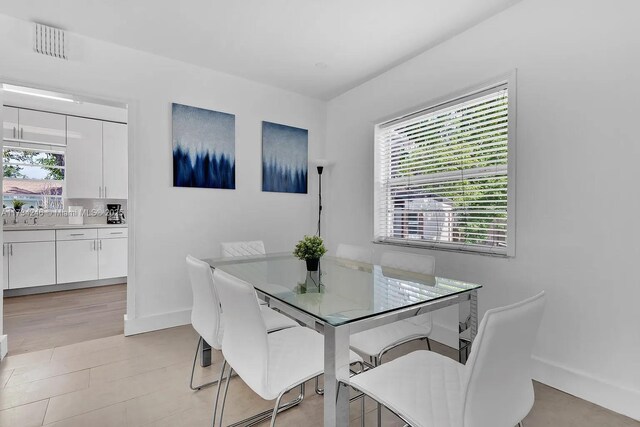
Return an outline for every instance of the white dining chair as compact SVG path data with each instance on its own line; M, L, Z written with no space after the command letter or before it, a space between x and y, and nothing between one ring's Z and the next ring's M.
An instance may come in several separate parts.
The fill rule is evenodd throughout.
M432 349L428 338L432 329L432 320L430 312L410 318L351 335L350 340L351 348L361 355L369 358L374 367L381 363L383 355L395 347L416 340L426 340L427 348ZM380 262L381 266L432 276L435 272L435 257L428 255L422 255L394 251L382 253Z
M191 314L191 322L193 327L199 335L191 373L190 386L191 390L199 390L205 387L215 384L219 381L214 381L204 384L194 386L193 381L197 357L204 340L214 349L221 350L222 339L224 327L224 320L220 310L220 304L210 265L188 254L186 258L187 268L193 293L193 304ZM273 331L300 326L297 322L265 306L261 306L261 315L268 331Z
M386 406L408 424L415 427L511 427L519 425L532 408L534 401L534 393L531 374L531 355L544 307L545 297L543 292L534 297L512 305L487 311L480 325L467 364L463 365L447 357L424 350L413 352L351 378L347 384Z
M265 255L266 253L264 242L260 240L253 241L243 241L221 242L221 251L222 257L227 258L242 256L261 255ZM261 305L267 305L267 302L260 299L256 292L256 297Z
M371 249L342 243L338 245L336 252L336 257L339 258L353 261L371 264L372 262L373 253Z
M431 348L429 337L432 330L432 320L431 313L426 313L414 317L378 327L351 335L350 340L350 347L363 356L369 358L369 362L375 367L382 363L382 357L389 351L401 345L418 340L425 340L429 351ZM423 255L394 251L381 254L380 266L432 276L435 272L435 257L428 255ZM380 426L382 413L380 404L378 404L377 412L378 426ZM316 392L321 391L316 386Z
M230 366L224 391L220 413L220 426L223 421L225 403L231 376L234 371L256 394L266 400L276 400L273 411L269 411L271 417L271 426L275 426L276 414L299 404L304 397L304 383L322 373L324 365L324 341L322 335L308 328L290 328L267 334L267 329L258 305L253 295L253 286L217 269L213 273L220 299L222 310L225 315L225 331L222 341L222 350L225 360L219 381L223 380L226 363ZM300 394L298 398L282 406L280 404L282 396L287 392L300 386ZM259 419L267 419L269 414L260 413L236 424L253 423ZM221 385L220 383L215 401L212 425L215 426ZM361 363L362 359L352 351L350 357L351 363Z

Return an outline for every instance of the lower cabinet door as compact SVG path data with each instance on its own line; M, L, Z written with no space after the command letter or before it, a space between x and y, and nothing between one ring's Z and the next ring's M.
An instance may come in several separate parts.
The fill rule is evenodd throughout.
M72 241L59 241L56 243L57 247L57 284L84 281L98 279L98 261L97 240L76 240Z
M5 250L5 256L8 252L9 289L21 288L55 284L56 282L56 249L55 242L30 242L26 243L11 243L6 245Z
M121 277L127 276L127 238L117 238L113 239L103 239L99 240L99 278L103 279Z
M8 289L9 285L9 255L7 249L8 245L4 243L3 248L3 289Z

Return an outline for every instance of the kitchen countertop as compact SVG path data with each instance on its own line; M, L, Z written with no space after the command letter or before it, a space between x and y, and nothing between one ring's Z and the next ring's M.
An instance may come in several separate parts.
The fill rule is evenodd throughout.
M68 229L84 229L107 228L127 228L129 224L84 224L80 225L62 224L46 224L30 225L20 224L14 225L8 224L3 226L3 231L14 231L37 230L45 230Z

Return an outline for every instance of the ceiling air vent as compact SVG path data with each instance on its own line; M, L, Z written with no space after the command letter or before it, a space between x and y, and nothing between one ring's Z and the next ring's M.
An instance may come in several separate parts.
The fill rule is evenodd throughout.
M41 54L62 59L68 59L65 46L66 40L65 42L66 36L64 30L36 23L34 26L34 51Z

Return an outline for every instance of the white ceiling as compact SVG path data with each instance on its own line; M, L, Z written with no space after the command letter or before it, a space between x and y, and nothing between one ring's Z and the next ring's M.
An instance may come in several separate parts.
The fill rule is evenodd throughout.
M55 26L91 37L180 60L323 99L329 99L365 81L514 4L519 0L213 0L33 0L4 1L0 2L0 13Z

